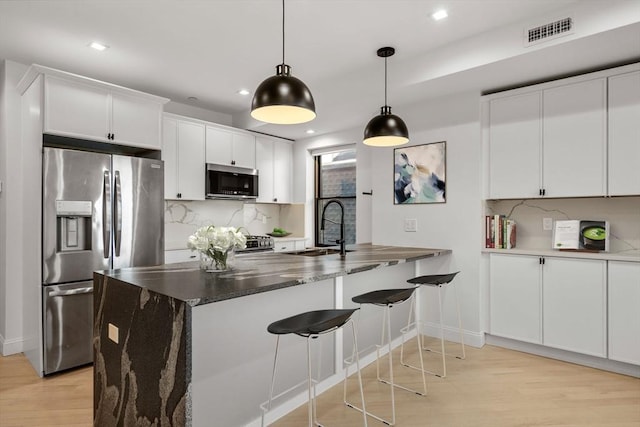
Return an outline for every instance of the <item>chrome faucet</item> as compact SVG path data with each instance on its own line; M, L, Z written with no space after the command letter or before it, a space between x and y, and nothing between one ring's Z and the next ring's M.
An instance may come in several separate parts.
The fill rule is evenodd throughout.
M321 231L324 231L324 226L325 220L332 223L336 224L338 223L329 219L325 219L325 213L328 206L333 203L337 203L339 206L341 211L340 228L340 240L337 240L336 243L340 244L340 256L343 257L346 255L345 243L344 230L345 226L344 217L344 206L341 201L335 199L331 199L324 205L321 217Z

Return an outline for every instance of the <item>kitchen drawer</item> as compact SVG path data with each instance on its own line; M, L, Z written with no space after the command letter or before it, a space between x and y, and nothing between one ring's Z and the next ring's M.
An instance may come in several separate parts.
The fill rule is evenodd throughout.
M198 256L197 252L194 252L189 249L185 249L181 250L169 250L165 251L165 264L178 263L183 262L194 261L198 260Z
M278 240L274 241L274 251L277 252L283 252L292 251L296 250L296 241L292 240L282 241L276 241Z

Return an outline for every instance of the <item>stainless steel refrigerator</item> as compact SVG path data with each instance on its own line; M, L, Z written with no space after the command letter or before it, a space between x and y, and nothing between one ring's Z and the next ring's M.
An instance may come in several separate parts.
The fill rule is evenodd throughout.
M136 266L158 265L164 263L164 193L163 164L160 160L65 149L46 147L43 154L43 324L44 374L48 374L92 362L93 283L92 279L93 271Z

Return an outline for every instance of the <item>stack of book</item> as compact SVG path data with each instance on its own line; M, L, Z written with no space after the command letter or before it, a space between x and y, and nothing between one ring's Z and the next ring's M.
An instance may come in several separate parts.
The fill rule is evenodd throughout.
M516 225L515 221L507 218L503 215L486 215L485 220L485 248L508 249L516 248Z

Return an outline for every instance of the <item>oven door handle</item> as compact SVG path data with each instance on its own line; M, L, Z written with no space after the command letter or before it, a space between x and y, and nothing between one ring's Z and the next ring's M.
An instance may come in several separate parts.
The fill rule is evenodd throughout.
M71 290L61 291L55 291L48 294L49 297L58 297L76 295L81 295L86 294L93 293L93 286L88 287L80 288L79 288Z

